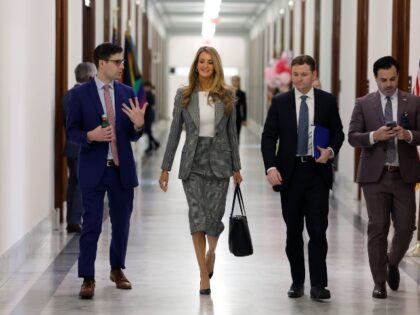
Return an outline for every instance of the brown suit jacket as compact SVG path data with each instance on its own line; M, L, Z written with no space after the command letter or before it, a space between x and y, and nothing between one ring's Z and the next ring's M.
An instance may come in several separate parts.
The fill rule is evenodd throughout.
M369 134L385 124L384 112L381 104L379 92L374 92L357 99L351 118L348 135L348 142L354 147L358 147L362 148L357 176L357 182L362 183L368 183L377 182L382 174L386 158L387 142L381 141L371 145L369 139ZM401 176L404 182L409 183L413 183L420 182L420 161L417 152L416 146L420 144L420 98L408 93L398 90L398 118L397 123L401 126L401 116L404 112L408 114L409 129L412 133L413 137L411 144L404 141L398 141L398 154Z

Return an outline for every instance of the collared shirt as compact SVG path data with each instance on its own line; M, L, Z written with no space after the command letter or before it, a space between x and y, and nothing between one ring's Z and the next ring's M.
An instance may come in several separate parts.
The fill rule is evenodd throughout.
M94 80L95 80L96 85L99 96L103 110L106 116L108 116L107 113L105 102L104 91L104 87L106 84L104 83L95 76ZM112 104L114 111L114 116L115 114L115 98L114 85L114 81L112 81L107 85L109 85ZM111 149L111 143L109 143L108 153L107 157L108 161L113 159ZM114 136L116 131L114 129Z
M312 130L314 129L310 128L310 127L314 125L314 89L312 88L305 94L301 93L299 90L295 89L295 99L296 109L297 125L299 128L299 118L300 108L302 100L301 101L301 96L305 95L307 96L306 103L308 107L308 120L309 124L308 128L309 132L308 139L308 151L305 155L312 155L313 149L313 135Z

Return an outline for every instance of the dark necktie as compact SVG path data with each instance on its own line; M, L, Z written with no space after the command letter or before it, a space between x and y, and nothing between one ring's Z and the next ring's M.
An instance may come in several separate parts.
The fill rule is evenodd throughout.
M110 89L109 85L105 85L104 88L104 98L106 107L107 115L110 124L111 124L114 135L114 139L111 142L111 151L114 163L119 166L119 160L117 148L116 130L115 125L115 118L111 95L110 93Z
M386 161L387 164L391 164L395 162L396 158L396 150L395 143L394 139L389 139L387 144ZM388 95L386 98L385 113L385 122L388 123L393 121L392 104L391 99Z
M297 155L307 155L308 153L308 137L309 121L308 106L305 100L309 97L305 95L303 95L299 98L301 98L301 102L299 114L298 135L297 151Z

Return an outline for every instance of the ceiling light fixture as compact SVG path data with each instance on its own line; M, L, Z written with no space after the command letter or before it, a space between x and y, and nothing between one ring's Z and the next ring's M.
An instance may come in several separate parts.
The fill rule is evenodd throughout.
M211 40L214 37L216 26L220 21L219 20L219 13L221 4L221 0L205 0L204 3L204 9L202 27L202 37L207 41Z

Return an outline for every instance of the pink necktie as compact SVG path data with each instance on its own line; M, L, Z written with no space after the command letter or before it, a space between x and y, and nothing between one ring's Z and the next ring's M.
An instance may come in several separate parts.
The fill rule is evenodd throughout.
M110 125L111 124L113 131L114 135L114 139L111 142L111 151L115 165L119 165L119 161L117 147L116 131L115 124L115 117L112 102L111 96L109 88L110 88L109 85L105 85L104 88L104 97L107 114Z

